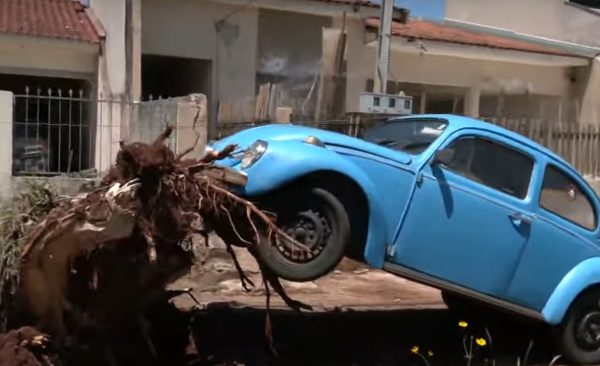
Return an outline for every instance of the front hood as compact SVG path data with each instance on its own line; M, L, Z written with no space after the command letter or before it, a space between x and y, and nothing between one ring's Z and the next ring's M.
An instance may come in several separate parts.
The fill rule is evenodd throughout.
M245 149L251 144L258 139L266 141L279 141L294 140L301 141L309 136L313 136L319 139L326 145L332 148L336 147L358 151L374 155L395 161L402 164L409 164L412 160L411 155L343 134L331 131L303 126L288 124L272 124L268 125L246 129L211 144L212 147L219 150L230 144L237 144L241 149Z

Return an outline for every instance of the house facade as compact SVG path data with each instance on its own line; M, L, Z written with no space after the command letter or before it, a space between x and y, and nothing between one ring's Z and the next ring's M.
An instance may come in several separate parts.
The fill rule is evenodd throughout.
M3 131L0 144L3 149L1 168L3 174L20 175L32 170L60 173L70 171L82 171L94 167L95 131L91 122L95 115L95 109L83 100L96 99L101 76L102 46L105 34L100 24L89 9L77 2L65 0L0 0L0 88L3 96L2 101L3 117L0 121Z
M578 76L579 80L587 85L581 87L582 92L576 96L573 103L579 111L578 118L580 122L585 123L597 124L600 113L600 90L599 86L600 78L600 60L598 56L600 52L600 12L598 8L589 6L594 2L575 0L538 0L520 1L512 0L497 2L487 0L475 2L460 0L446 0L445 9L445 19L448 23L468 29L479 29L494 34L502 35L515 39L530 39L544 45L561 47L566 50L585 54L591 60L590 67ZM529 18L520 14L531 14L535 16L535 21L531 22Z
M587 48L566 48L559 44L548 45L531 40L521 40L426 20L411 19L407 24L394 23L390 70L392 77L389 88L391 92L403 92L415 98L415 111L423 113L457 113L480 117L498 116L516 118L522 118L549 123L576 123L580 120L589 123L599 123L597 119L589 120L581 119L581 101L590 97L590 90L600 86L591 75L594 64L593 56ZM366 27L374 29L361 54L363 67L358 67L349 77L362 77L361 83L369 88L372 84L370 73L359 73L374 62L374 51L376 47L375 32L378 27L378 19L369 19Z
M255 112L265 106L287 106L296 119L334 120L358 111L360 92L373 90L380 4L365 0L0 0L0 14L13 14L0 20L0 89L13 93L14 148L10 171L25 170L32 164L48 164L51 174L108 169L118 149L119 140L132 139L132 125L154 124L157 128L178 115L178 110L148 118L152 114L138 111L149 100L166 99L200 93L207 97L205 116L210 122L209 134L214 138L220 116L226 113L231 121L243 122L258 118ZM560 0L544 0L544 10L539 0L497 2L454 0L417 0L399 0L395 3L416 11L405 23L403 8L395 9L387 91L413 96L415 112L465 114L485 118L516 118L531 122L600 124L600 71L596 57L600 50L594 24L600 21L598 15ZM514 15L537 10L536 27ZM47 152L40 158L23 160L41 149ZM580 17L581 25L567 23L568 16ZM263 96L264 86L277 91ZM241 111L250 104L250 113Z
M281 105L292 107L293 113L303 118L324 118L329 116L319 104L332 90L324 87L326 77L333 73L342 78L342 98L328 104L342 104L343 112L357 112L360 92L372 89L375 66L377 20L380 10L377 3L366 0L300 0L290 1L258 0L249 2L238 0L150 0L110 1L90 0L90 6L109 33L119 34L107 48L111 74L111 88L129 95L133 100L184 95L195 91L208 95L213 128L216 124L220 106L227 102L255 97L264 83L277 83L285 97L280 101ZM390 64L390 91L412 95L415 101L415 112L443 112L462 113L480 117L503 116L561 123L598 123L598 78L594 60L597 49L593 36L577 37L582 30L600 20L597 16L556 0L551 0L553 10L543 10L550 26L536 27L547 33L534 34L533 27L509 14L527 12L541 6L538 0L514 2L511 13L499 2L476 3L458 0L436 0L434 5L443 6L443 19L429 20L412 17L407 24L395 23ZM558 6L567 7L568 11L581 13L583 27L569 27L553 18ZM339 51L339 33L344 34L341 60L334 61L332 55ZM501 24L497 17L516 30L501 32L493 27ZM410 11L413 1L398 2ZM117 8L125 15L117 20L113 18ZM493 25L473 24L474 18ZM339 63L337 71L332 71L333 63Z
M181 0L176 2L163 0L143 0L133 3L140 7L133 11L141 27L140 32L133 32L132 42L133 58L139 60L140 70L132 74L133 98L184 95L191 92L199 92L208 95L213 124L217 121L218 106L231 101L242 100L254 97L263 83L278 83L287 97L283 104L292 103L295 107L295 113L302 114L303 105L311 104L314 111L316 94L315 81L319 79L323 66L324 38L329 30L344 28L355 33L362 43L365 34L364 21L379 14L379 6L369 1L328 1L306 0L285 1L259 0L249 2L236 0ZM359 51L348 48L349 53Z

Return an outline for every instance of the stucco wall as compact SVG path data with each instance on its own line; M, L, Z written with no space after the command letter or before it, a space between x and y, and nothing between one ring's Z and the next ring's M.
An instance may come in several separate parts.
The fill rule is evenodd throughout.
M263 9L259 11L257 67L257 71L288 77L294 79L310 77L319 71L319 67L322 51L322 28L331 26L331 17L315 16Z
M346 63L346 108L347 112L353 112L358 111L359 99L360 92L365 91L367 80L374 77L375 73L375 66L376 50L365 46L365 26L363 21L359 19L354 19L346 22L347 32ZM392 65L396 60L390 59Z
M523 93L527 90L533 94L557 96L567 96L572 94L574 85L570 82L566 68L553 66L527 65L515 63L492 61L485 61L455 57L403 52L395 49L391 52L390 67L390 80L427 84L479 89L483 92L498 92L503 89L506 93ZM375 45L363 46L362 51L357 51L358 45L354 43L354 49L351 53L352 61L348 63L348 91L347 100L351 111L355 111L358 107L358 97L360 90L364 90L367 80L374 75Z
M64 41L30 37L4 35L0 35L0 69L7 73L23 73L31 75L46 76L54 75L58 76L79 75L95 75L97 66L96 62L98 50L97 46Z
M0 90L0 187L9 187L10 179L12 175L12 153L13 123L13 93ZM3 190L0 188L0 197L4 196Z
M125 22L125 1L121 0L90 0L90 6L96 16L100 21L106 33L106 37L104 51L100 60L99 85L99 91L106 96L122 96L126 89L126 56L125 39L126 35Z
M184 0L179 1L151 0L142 0L142 54L148 54L212 60L215 69L213 73L216 86L215 91L220 100L254 95L256 61L258 12L251 5L241 9L237 6L230 6L206 1ZM215 29L215 22L234 12L228 19L225 26L218 35Z
M500 1L494 0L446 0L446 18L454 19L514 30L523 33L593 46L600 46L600 16L594 15L570 5L566 5L564 0L504 0Z

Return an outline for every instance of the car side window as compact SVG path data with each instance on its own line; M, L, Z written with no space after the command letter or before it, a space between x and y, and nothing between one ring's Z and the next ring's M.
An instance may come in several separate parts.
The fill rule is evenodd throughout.
M579 184L555 166L546 165L539 203L541 207L555 214L589 230L595 230L597 223L597 219L595 210L589 198L581 188Z
M452 143L449 147L454 150L454 155L447 168L474 181L521 199L526 198L535 160L530 157L514 149L484 138L472 137L463 137Z

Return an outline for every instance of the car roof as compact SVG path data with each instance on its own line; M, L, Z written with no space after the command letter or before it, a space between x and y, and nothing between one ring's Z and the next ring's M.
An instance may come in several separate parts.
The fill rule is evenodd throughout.
M466 116L447 114L414 114L409 116L393 117L387 121L395 121L405 119L419 119L423 118L434 119L442 119L447 121L452 127L452 129L457 130L465 128L469 128L482 129L500 134L526 145L544 154L550 158L564 165L564 168L570 169L571 171L579 176L583 175L578 171L568 162L562 157L551 150L525 136L489 122Z

